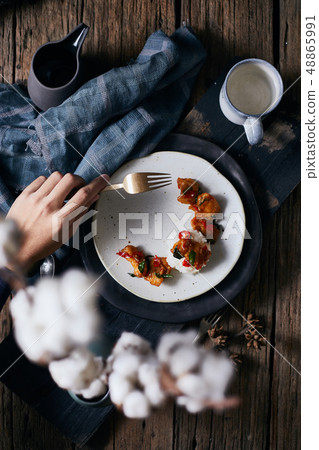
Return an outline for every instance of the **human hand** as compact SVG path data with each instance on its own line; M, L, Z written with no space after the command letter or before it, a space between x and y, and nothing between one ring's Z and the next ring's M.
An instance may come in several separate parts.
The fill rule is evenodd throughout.
M13 204L7 216L16 222L23 235L23 243L16 257L16 263L26 272L35 262L53 253L63 244L61 236L63 227L67 226L69 239L76 230L72 228L76 221L88 211L89 207L99 198L98 194L108 183L108 175L102 175L96 178L90 183L86 185L81 177L69 173L63 176L60 172L55 172L48 177L41 176L32 182L20 195ZM78 190L67 203L63 202L74 190Z

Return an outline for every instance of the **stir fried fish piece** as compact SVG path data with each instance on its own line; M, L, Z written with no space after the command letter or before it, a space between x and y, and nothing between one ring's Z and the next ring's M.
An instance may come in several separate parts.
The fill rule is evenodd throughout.
M212 214L219 213L221 212L221 208L217 200L211 194L207 193L203 193L199 195L198 195L196 204L195 205L191 205L189 208L195 211L195 213L199 213Z
M217 241L218 238L220 233L220 229L218 225L211 219L203 218L202 219L200 215L195 215L195 217L190 222L193 229L202 233L205 238L214 241L213 243Z
M134 275L137 277L144 277L147 273L147 265L145 257L142 251L138 250L138 248L132 245L128 245L121 250L116 254L124 258L132 264L134 271Z
M190 204L191 205L196 203L197 197L198 196L200 192L200 188L198 182L197 183L194 179L188 178L178 178L177 181L177 185L181 192L177 199L180 203L186 204Z
M181 203L190 204L189 208L195 212L195 216L191 221L191 225L193 229L200 232L208 239L215 241L217 240L220 232L219 227L214 221L214 214L221 213L221 208L215 197L208 193L202 193L198 182L190 178L178 178L177 181L178 188L182 191L178 199Z
M209 249L207 245L203 245L200 243L193 240L191 235L188 231L184 231L179 234L179 241L175 243L171 251L173 255L179 258L186 257L182 264L186 267L192 266L197 270L199 270L206 265L211 255L211 251Z
M153 285L158 286L163 282L164 278L168 278L171 271L171 268L167 262L167 259L164 257L160 257L156 256L148 261L146 259L143 252L138 249L138 248L131 245L128 245L125 247L116 254L124 258L131 263L134 269L134 276L141 278L143 277Z
M207 193L203 193L198 195L196 204L188 206L195 212L195 217L191 221L191 225L193 229L199 231L208 239L213 239L213 242L217 240L220 232L219 227L214 221L214 214L221 213L221 208L218 202L215 197Z
M165 257L157 257L155 254L155 257L150 260L148 273L145 277L145 279L151 283L151 284L156 286L160 286L164 279L165 278L167 278L171 271L171 268L167 262L167 258Z

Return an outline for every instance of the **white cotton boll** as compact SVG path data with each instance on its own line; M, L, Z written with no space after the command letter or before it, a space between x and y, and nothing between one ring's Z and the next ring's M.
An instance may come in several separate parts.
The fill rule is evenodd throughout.
M110 376L108 381L110 394L110 397L113 403L117 405L122 405L124 400L129 393L133 391L133 384L127 379L118 373L112 372Z
M27 290L22 289L17 292L10 304L10 310L12 317L14 321L24 321L28 320L29 314L30 316L32 306L31 305L30 299L32 299L35 291L35 287L31 286L26 289Z
M178 377L188 372L193 370L199 363L201 355L199 349L193 345L183 345L177 349L171 356L169 362L169 367L171 372L174 377Z
M94 355L86 349L79 349L72 352L69 357L58 361L52 361L49 365L49 370L53 378L58 385L63 388L78 392L85 389L88 389L93 381L98 378L102 372L104 367L102 358L98 357L94 357Z
M19 337L18 343L27 356L35 360L35 354L39 355L41 347L43 352L38 361L43 363L53 359L63 358L76 346L85 346L96 337L100 323L100 318L95 305L95 289L88 289L91 283L91 277L79 271L71 271L71 277L67 271L61 278L51 279L40 279L32 290L28 289L29 298L20 291L11 302L11 310L15 323L16 333ZM24 334L38 338L37 348L29 352L28 348L31 343L23 338ZM84 300L78 295L81 290L87 290ZM75 304L73 309L68 302L71 297ZM69 300L64 302L65 298ZM26 321L26 312L28 317Z
M141 354L147 355L152 352L149 342L144 339L138 335L130 332L123 332L120 338L113 349L113 354L116 355L121 353L126 350L130 349Z
M50 324L46 327L41 327L41 333L39 333L39 344L44 348L44 354L47 355L47 359L58 359L66 356L72 348L70 341L66 338L65 334L65 330L68 326L67 320L64 318L60 318Z
M52 279L42 279L36 286L33 299L33 303L32 314L34 322L39 324L44 328L51 326L54 322L59 320L59 318L63 316L64 311L61 304L59 300L59 293L58 284L56 280Z
M8 263L13 261L20 248L22 240L22 235L14 221L9 219L4 220L0 219L0 268L5 266Z
M188 397L184 396L181 396L177 398L177 404L181 406L185 406L189 413L194 413L194 414L199 412L204 409L204 405L201 400Z
M156 407L161 406L164 402L166 398L166 395L162 389L159 383L160 382L154 382L146 385L145 388L144 392L146 396L150 402L152 406Z
M202 375L209 389L209 398L210 398L216 401L219 401L223 399L225 390L233 374L234 368L232 362L228 359L224 357L220 356L216 356L212 354L207 354L203 361L202 365L201 370Z
M19 345L23 350L28 358L34 361L39 361L43 363L48 362L53 353L57 357L61 357L65 356L65 350L64 341L61 342L61 333L64 334L61 321L57 321L57 326L46 329L46 324L53 324L48 321L48 317L44 315L44 324L39 323L34 313L34 295L36 291L35 287L30 287L26 290L20 290L14 297L10 305L10 309L14 322L14 331L16 339Z
M69 309L69 314L78 314L80 309L95 309L96 305L96 301L95 296L98 291L98 283L94 283L94 279L84 272L77 269L72 269L65 274L61 280L60 287L62 298L61 300L65 308Z
M123 411L126 416L130 418L146 418L149 416L151 408L148 400L146 396L140 391L134 391L130 393L125 397L123 404Z
M43 344L38 340L39 332L37 328L32 324L31 319L26 316L26 320L28 321L28 326L24 327L22 322L19 326L15 325L14 332L15 338L18 344L24 351L27 357L32 360L36 362L40 360L44 352Z
M106 373L109 374L111 373L113 369L113 365L115 358L115 357L112 352L112 354L107 358L106 363Z
M196 332L192 330L184 333L177 333L173 332L171 333L167 333L161 337L160 341L157 348L157 354L160 362L164 363L168 363L172 353L172 351L178 348L178 346L183 345L188 343L192 343L193 340L196 334Z
M54 380L61 388L75 391L79 391L85 388L85 384L80 376L81 372L85 369L86 365L86 361L80 360L74 360L74 358L70 356L70 357L57 361L52 361L48 367L52 377Z
M107 389L107 385L99 379L95 379L90 385L87 389L82 390L77 394L80 395L86 399L90 399L103 396L106 393Z
M151 384L158 380L159 380L159 366L158 362L155 358L151 358L145 362L143 362L140 366L138 370L138 376L139 382L144 386L148 386L146 385Z
M188 396L200 399L204 399L207 395L207 387L203 379L200 375L196 375L191 373L185 375L181 377L177 380L177 386L182 392Z
M101 319L96 312L90 313L86 311L81 315L72 319L71 317L68 317L68 331L70 339L79 345L84 345L93 340L96 336L101 324Z
M127 378L132 379L132 381L136 381L139 367L141 363L141 358L139 355L127 352L116 356L113 365L113 370L118 373Z

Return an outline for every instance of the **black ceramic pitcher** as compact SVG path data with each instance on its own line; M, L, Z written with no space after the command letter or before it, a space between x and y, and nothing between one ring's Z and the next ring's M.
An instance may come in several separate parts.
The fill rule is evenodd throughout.
M81 48L88 31L89 27L82 22L71 32L64 38L58 41L49 42L43 45L37 50L32 59L28 82L28 89L30 97L37 107L42 110L46 110L51 107L59 105L77 89L81 84L83 80L80 56Z

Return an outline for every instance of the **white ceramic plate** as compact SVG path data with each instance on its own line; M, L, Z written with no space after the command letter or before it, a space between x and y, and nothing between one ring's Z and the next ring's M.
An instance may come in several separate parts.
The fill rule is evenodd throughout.
M169 172L172 176L173 184L167 187L136 195L127 194L124 190L104 192L97 203L95 247L101 261L112 277L130 292L144 299L157 302L173 302L182 301L202 294L221 282L233 268L241 253L244 240L243 229L245 222L245 214L241 200L233 185L209 163L200 157L178 152L162 151L145 157L127 162L114 173L110 180L113 184L121 182L127 174L135 172ZM173 278L164 280L160 287L153 286L146 280L129 276L133 271L132 264L115 254L129 243L143 250L145 255L166 256L181 230L190 228L189 223L194 214L187 206L176 201L179 194L176 181L178 177L199 179L203 192L208 192L216 197L223 212L223 219L219 222L225 230L222 236L212 248L211 258L206 267L197 274L183 274L172 269Z

